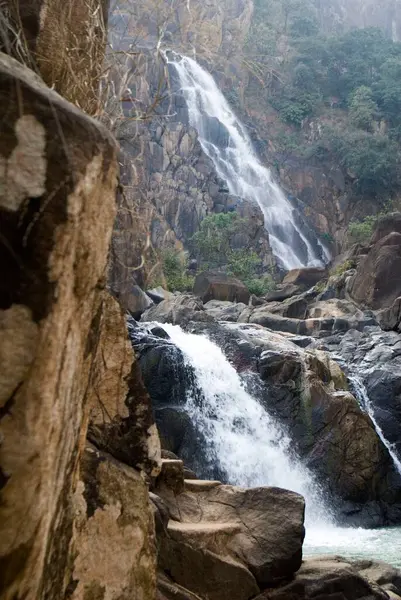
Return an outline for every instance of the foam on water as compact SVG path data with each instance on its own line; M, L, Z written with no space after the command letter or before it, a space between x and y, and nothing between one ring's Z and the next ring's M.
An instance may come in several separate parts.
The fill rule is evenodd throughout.
M336 526L334 517L326 503L321 489L310 472L293 453L291 440L260 403L246 390L240 377L218 346L205 336L186 333L179 326L161 325L169 335L172 342L180 348L186 360L194 370L198 388L202 393L189 394L185 408L196 428L204 434L209 454L225 472L231 484L249 487L270 485L285 488L302 494L306 501L306 536L304 544L304 555L321 554L337 554L355 558L377 558L401 567L401 530L396 528L372 530Z

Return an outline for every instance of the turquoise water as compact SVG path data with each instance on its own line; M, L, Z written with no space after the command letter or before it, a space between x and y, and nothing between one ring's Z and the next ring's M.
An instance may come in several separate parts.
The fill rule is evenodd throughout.
M371 530L358 528L344 528L329 525L325 527L313 528L307 528L304 546L304 557L313 555L332 554L354 559L361 559L366 558L374 560L381 560L401 569L401 527L389 528L383 528Z

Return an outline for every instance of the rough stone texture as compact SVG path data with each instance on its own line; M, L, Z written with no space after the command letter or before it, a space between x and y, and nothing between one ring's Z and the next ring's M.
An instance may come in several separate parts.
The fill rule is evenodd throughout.
M395 300L401 295L401 279L397 276L401 269L401 233L393 232L379 239L370 249L366 257L362 260L358 266L356 274L350 283L349 288L349 293L353 300L362 305L375 309L381 309L390 307Z
M127 333L125 316L116 300L105 293L102 312L96 326L97 341L95 360L87 396L91 408L88 437L98 448L108 452L118 459L151 475L156 475L160 469L160 443L152 412L152 408L149 396L143 384L139 367Z
M206 271L196 276L193 290L195 295L199 297L205 304L211 300L216 300L242 303L247 305L250 298L250 293L244 284L237 279L224 273L215 271Z
M314 267L295 269L287 273L283 280L283 285L291 284L305 287L306 290L312 287L327 275L327 271L325 269Z
M212 58L222 54L229 56L235 55L242 46L250 26L253 9L252 0L209 0L205 2L195 1L188 7L186 0L178 1L174 11L167 5L162 5L156 0L135 0L128 9L121 11L123 19L120 18L120 29L125 35L127 40L138 39L142 42L146 41L148 45L156 44L160 34L160 22L165 25L163 41L170 47L189 53L196 48L200 55Z
M401 297L398 297L389 308L378 311L376 314L377 319L380 326L384 331L389 331L394 330L400 332L401 320Z
M1 360L2 364L0 411L1 441L0 563L2 598L60 599L64 594L73 518L71 499L76 486L80 441L85 432L84 421L85 413L84 396L88 383L95 342L93 335L95 316L101 308L101 291L104 286L107 255L115 211L116 163L116 147L109 134L96 123L42 84L38 77L12 59L0 55L0 104L2 113L0 144L0 235L1 239L0 258L2 277L0 285Z
M368 599L375 600L388 600L387 593L374 580L370 579L364 571L359 572L358 562L353 563L345 559L333 556L309 558L304 561L302 567L291 582L284 586L275 590L268 590L257 597L255 600L309 600L313 598L318 598L324 600L364 600Z
M140 472L116 461L109 455L89 446L85 450L82 462L82 479L76 497L76 520L75 525L76 547L71 579L67 596L71 600L150 600L155 599L156 575L156 552L153 514L149 504L147 487Z
M212 322L215 320L204 309L202 301L198 298L192 295L184 294L185 295L172 296L146 311L141 318L141 322L147 322L156 321L162 323L168 323L184 325L190 321Z
M251 571L260 587L264 587L290 575L299 569L302 558L302 546L304 535L304 499L297 494L276 488L266 488L244 489L213 482L214 486L203 486L203 481L191 481L188 491L174 497L170 494L162 494L172 514L178 514L182 525L196 523L200 529L200 536L194 531L186 538L184 528L179 539L183 540L205 551L220 552L241 563ZM222 531L226 536L222 546L216 542L217 528L224 525ZM210 525L210 535L206 530Z

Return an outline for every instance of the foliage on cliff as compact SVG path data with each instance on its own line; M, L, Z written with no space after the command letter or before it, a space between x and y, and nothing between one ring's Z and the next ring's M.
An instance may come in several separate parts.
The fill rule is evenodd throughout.
M270 274L263 274L262 261L255 251L248 248L241 247L241 233L248 225L248 220L240 217L234 212L209 215L202 221L199 231L194 234L191 241L192 247L198 261L198 265L203 269L222 268L245 283L251 293L258 295L263 295L274 288L274 282Z
M254 20L247 43L247 53L250 64L257 67L262 90L261 94L267 106L276 110L283 124L292 128L293 132L275 140L282 148L309 159L320 161L328 160L343 168L354 194L378 197L397 191L401 184L398 174L400 159L401 129L401 44L390 41L380 29L372 28L356 30L341 35L325 36L321 31L314 2L294 0L256 0ZM306 132L311 121L316 121L318 126L312 136Z

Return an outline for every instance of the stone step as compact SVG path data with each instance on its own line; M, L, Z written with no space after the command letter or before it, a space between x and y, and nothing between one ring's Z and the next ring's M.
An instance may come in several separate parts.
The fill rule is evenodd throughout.
M186 543L196 548L205 549L218 554L227 554L227 544L236 534L241 532L241 527L239 523L231 522L224 523L218 522L185 523L169 520L167 528L170 538L180 543Z
M204 480L184 479L184 486L186 491L197 492L205 492L222 485L222 483L218 481L212 480Z

